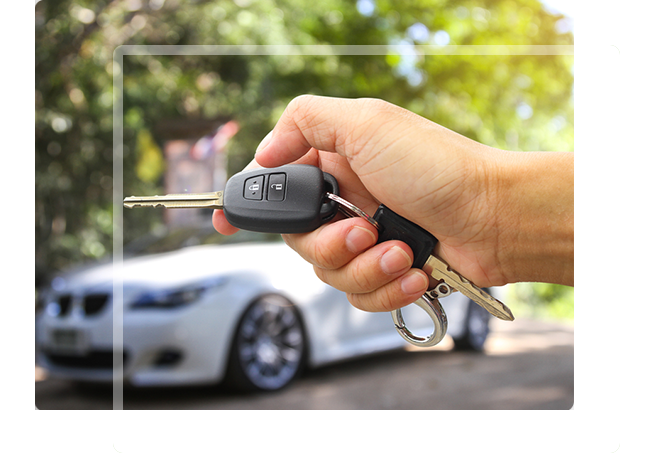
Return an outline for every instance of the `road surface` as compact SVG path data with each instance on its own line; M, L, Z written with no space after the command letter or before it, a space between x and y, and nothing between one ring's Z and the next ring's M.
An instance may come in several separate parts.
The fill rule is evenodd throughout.
M574 396L574 331L571 325L521 319L512 323L492 319L492 331L484 354L451 352L452 342L449 338L435 348L423 350L414 348L345 362L309 371L289 387L277 393L245 394L228 391L217 386L170 388L127 389L124 393L124 409L294 409L557 409L571 409ZM112 409L112 387L82 386L48 378L45 371L36 366L36 406L40 409Z

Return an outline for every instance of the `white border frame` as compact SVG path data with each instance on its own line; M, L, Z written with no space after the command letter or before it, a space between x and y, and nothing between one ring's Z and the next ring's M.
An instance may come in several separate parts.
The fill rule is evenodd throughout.
M403 55L474 55L478 56L491 55L574 55L574 45L448 45L444 46L426 45L311 45L305 46L289 45L122 45L115 48L113 55L113 256L113 410L123 410L123 286L123 86L123 56L128 55L386 55L392 53Z

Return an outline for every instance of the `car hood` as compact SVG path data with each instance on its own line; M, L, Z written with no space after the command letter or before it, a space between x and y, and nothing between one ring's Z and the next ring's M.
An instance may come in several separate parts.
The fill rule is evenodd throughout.
M282 242L268 244L204 245L183 248L176 251L152 255L124 259L121 271L124 287L158 287L181 286L185 284L200 282L207 279L230 275L254 270L259 273L266 274L270 276L280 274L286 276L311 272L310 266ZM78 271L60 275L53 279L52 287L60 292L83 288L87 289L113 286L113 262L88 267Z

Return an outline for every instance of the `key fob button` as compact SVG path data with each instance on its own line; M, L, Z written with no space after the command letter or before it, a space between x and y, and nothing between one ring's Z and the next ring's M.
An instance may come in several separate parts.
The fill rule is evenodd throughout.
M263 187L264 175L249 178L245 181L244 186L244 198L250 200L262 200Z
M271 174L269 177L268 195L267 198L270 201L283 201L285 197L286 185L286 174Z
M327 202L325 195L329 190L337 192L335 180L329 174L325 182L325 174L317 166L293 164L275 168L261 168L239 173L230 178L226 184L223 195L224 214L230 224L240 229L269 233L291 234L309 232L316 229L336 213L331 207L336 206L335 202Z

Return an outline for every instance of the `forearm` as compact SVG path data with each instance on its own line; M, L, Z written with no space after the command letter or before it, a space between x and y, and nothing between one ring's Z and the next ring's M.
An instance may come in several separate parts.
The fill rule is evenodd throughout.
M501 152L497 179L500 202L497 209L499 238L498 253L504 275L509 282L531 281L573 285L574 281L574 157L573 153L547 152Z

